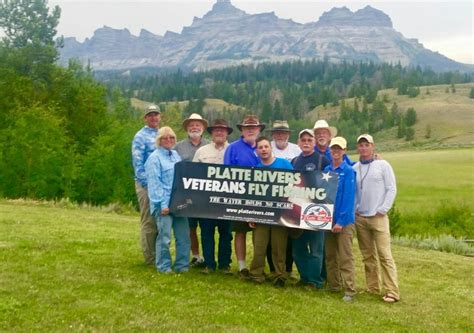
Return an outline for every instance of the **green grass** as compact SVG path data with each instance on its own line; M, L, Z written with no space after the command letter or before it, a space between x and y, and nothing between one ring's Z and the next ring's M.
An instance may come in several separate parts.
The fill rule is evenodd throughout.
M452 149L448 150L430 150L422 151L380 152L383 158L390 162L395 172L398 190L396 202L397 208L402 212L415 212L432 211L438 207L444 202L469 206L474 212L474 149ZM356 155L352 154L350 158L357 159Z
M473 259L452 254L394 246L393 250L399 273L402 301L393 305L384 304L379 297L361 293L353 304L343 304L340 294L313 292L289 286L284 289L276 289L270 285L255 286L241 281L234 277L218 275L203 276L196 272L180 275L160 275L152 268L143 265L138 242L138 215L122 215L89 208L65 208L28 201L0 201L0 331L189 331L229 331L242 332L265 331L377 331L470 331L474 325L474 320L470 312L474 304ZM363 291L363 275L359 252L355 245L358 288Z

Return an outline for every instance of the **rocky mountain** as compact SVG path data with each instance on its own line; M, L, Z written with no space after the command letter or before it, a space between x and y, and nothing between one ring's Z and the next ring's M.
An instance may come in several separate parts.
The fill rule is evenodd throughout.
M197 70L218 68L245 63L254 63L266 61L286 61L300 59L327 59L334 62L349 61L368 61L394 63L400 63L404 66L428 66L437 71L460 70L469 70L468 66L454 61L440 54L427 49L415 39L408 39L394 29L390 17L381 11L369 6L354 12L345 7L332 9L321 16L318 21L305 24L279 18L273 13L249 14L233 6L229 0L218 0L209 12L201 18L195 17L191 25L183 28L182 33L166 32L164 36L159 36L143 29L137 37L133 35L126 29L118 30L105 26L95 31L93 37L81 43L74 38L65 38L60 61L65 65L70 58L77 58L84 62L89 62L95 70L119 70L143 67L178 68Z

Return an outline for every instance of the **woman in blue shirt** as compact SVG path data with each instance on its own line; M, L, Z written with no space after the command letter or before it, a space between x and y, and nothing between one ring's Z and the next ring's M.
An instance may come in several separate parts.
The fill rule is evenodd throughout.
M157 225L158 235L156 241L156 266L158 271L164 273L171 273L173 268L175 272L180 273L187 272L189 268L190 238L189 237L189 226L187 218L171 216L169 210L169 204L171 193L174 174L174 167L177 162L182 160L176 151L172 149L176 143L176 136L173 130L169 127L162 127L157 138L157 149L150 155L145 164L145 168L148 185L148 193L150 201L150 211ZM171 233L173 227L176 247L176 259L174 265L172 265L170 251Z
M352 245L355 216L355 196L356 192L355 171L344 160L344 156L346 152L347 144L346 140L342 137L336 137L331 140L330 145L332 161L324 170L339 174L339 181L335 204L334 208L332 232L326 233L326 257L327 279L330 290L335 291L339 291L342 287L344 290L344 295L343 300L347 302L352 301L355 294L355 264L352 249Z

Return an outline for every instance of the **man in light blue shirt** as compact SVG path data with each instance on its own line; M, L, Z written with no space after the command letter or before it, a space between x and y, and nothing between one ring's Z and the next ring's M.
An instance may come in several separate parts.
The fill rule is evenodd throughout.
M155 261L155 244L157 233L156 227L152 217L151 218L147 188L147 181L145 173L145 163L150 155L156 148L155 143L161 118L159 106L151 105L145 110L144 117L145 125L141 130L136 133L132 142L132 159L135 177L135 188L139 205L141 217L141 246L146 264L153 265Z

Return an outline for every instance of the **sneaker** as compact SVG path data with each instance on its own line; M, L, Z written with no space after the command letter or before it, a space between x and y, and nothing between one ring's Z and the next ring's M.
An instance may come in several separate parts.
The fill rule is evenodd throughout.
M343 295L345 296L341 299L345 302L352 302L353 300L353 296L349 295Z
M230 267L226 267L226 268L219 269L219 271L223 273L225 275L233 275L233 274Z
M294 284L294 286L299 287L304 287L308 284L302 280L299 280L298 282Z
M247 268L243 268L243 269L239 271L239 274L240 278L246 279L249 278L250 274L249 270Z
M278 288L283 288L285 285L285 280L281 278L277 278L274 282L273 285Z
M291 272L287 272L288 279L295 281L299 280L298 279L298 277L296 273L297 272L292 272L294 271Z
M201 273L207 275L212 271L207 267L205 267L202 271L201 269Z
M203 258L199 258L193 257L190 263L190 267L197 268L204 268L206 267L204 263L204 259Z

